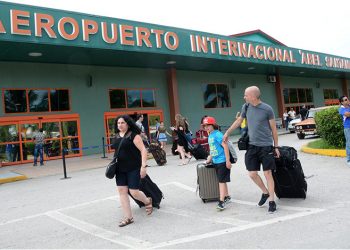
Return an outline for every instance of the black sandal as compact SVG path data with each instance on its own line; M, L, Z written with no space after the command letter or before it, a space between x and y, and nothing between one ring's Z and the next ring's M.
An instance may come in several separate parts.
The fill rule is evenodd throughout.
M150 197L148 197L149 201L149 203L145 205L147 215L151 215L153 211L152 198Z
M128 225L134 222L133 219L134 218L124 218L123 220L119 222L119 227L123 227Z

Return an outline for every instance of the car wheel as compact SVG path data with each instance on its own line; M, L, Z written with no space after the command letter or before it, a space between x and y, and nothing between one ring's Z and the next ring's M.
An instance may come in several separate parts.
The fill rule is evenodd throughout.
M301 133L297 133L297 137L300 139L304 139L305 137L305 135Z

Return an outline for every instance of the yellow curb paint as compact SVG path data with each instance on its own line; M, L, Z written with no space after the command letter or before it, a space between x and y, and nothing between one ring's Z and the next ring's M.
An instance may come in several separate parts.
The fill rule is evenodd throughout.
M0 178L0 184L12 182L17 181L29 179L26 176L22 175L18 176L5 178Z
M317 154L326 156L339 157L346 157L346 152L345 150L335 149L317 149L311 148L305 145L303 147L302 145L301 151L307 153L313 154Z

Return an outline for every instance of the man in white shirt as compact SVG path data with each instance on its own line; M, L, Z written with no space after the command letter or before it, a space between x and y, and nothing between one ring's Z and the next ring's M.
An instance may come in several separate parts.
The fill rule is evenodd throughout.
M291 120L295 119L296 113L293 108L290 108L290 111L288 113L290 120Z

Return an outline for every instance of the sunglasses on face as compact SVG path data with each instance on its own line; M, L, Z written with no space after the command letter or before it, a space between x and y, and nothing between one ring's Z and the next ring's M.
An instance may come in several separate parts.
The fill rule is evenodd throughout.
M342 102L347 101L348 101L348 98L344 98L342 101Z

